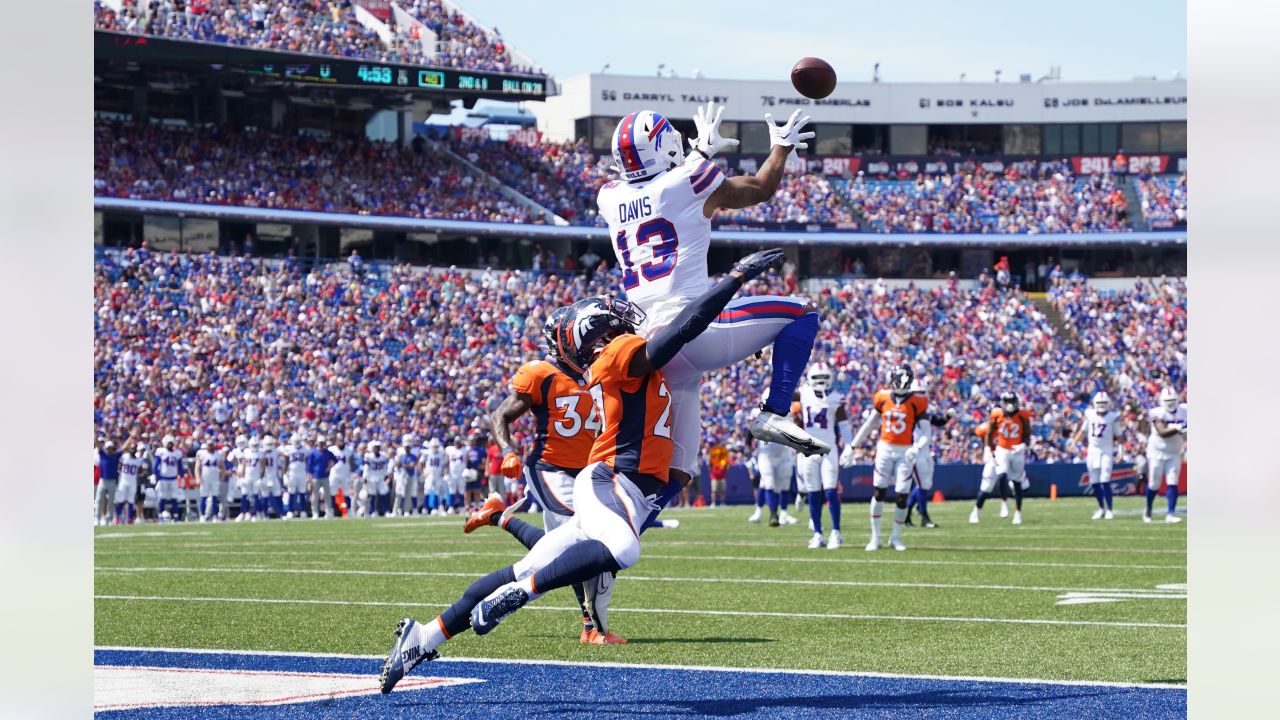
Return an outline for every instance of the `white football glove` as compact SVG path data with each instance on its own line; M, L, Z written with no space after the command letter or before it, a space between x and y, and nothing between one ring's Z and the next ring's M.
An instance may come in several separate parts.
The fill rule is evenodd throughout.
M719 152L739 145L739 140L721 137L719 130L724 106L717 107L713 101L709 101L705 108L699 105L693 119L698 136L689 140L691 148L701 153L708 158L712 157Z
M800 118L801 110L797 109L783 125L775 125L771 115L766 112L765 119L770 132L771 148L775 146L792 147L802 149L807 149L807 141L815 136L814 131L801 132L802 128L811 121L808 115Z
M854 450L854 445L851 443L845 446L840 455L839 460L840 466L847 468L855 465Z
M909 447L904 454L904 460L907 465L914 466L917 456L918 450L914 447Z

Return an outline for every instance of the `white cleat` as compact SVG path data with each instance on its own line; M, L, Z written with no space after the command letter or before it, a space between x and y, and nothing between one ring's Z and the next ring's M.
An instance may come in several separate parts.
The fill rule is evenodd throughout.
M680 525L679 519L663 519L659 522L661 522L663 528L668 529L677 529Z
M1015 511L1012 522L1013 525L1022 525L1022 516L1020 511Z
M1093 520L1099 520L1103 518L1106 512L1102 509L1098 509L1098 510L1094 512L1091 518Z
M1165 520L1166 523L1178 523L1183 522L1181 518L1174 514L1171 513L1166 515Z
M814 455L825 455L831 451L830 445L812 436L786 417L763 410L751 422L750 431L755 439L765 442L772 442L790 447L807 456Z
M1104 520L1110 520L1114 519L1114 513L1111 509L1107 509L1104 515Z
M879 543L877 539L873 539L865 546L865 550L869 552L878 551L879 547Z
M760 507L757 507L751 516L746 520L750 523L759 523L762 516L762 512Z
M969 518L969 524L978 524L980 521L980 513L979 509L975 506L971 511Z
M1152 515L1148 512L1144 512L1142 518L1143 522L1148 524L1152 522Z
M808 549L815 549L825 546L825 540L820 533L815 532L808 543Z
M779 520L780 524L790 525L797 524L798 520L783 509L780 509L779 516Z
M833 529L830 534L827 541L827 546L829 550L834 550L838 549L842 546L843 536L839 531Z
M1008 503L1002 500L1001 507L999 518L1007 518L1009 515Z
M895 537L890 537L890 546L896 551L907 551L907 546L902 542L901 538Z

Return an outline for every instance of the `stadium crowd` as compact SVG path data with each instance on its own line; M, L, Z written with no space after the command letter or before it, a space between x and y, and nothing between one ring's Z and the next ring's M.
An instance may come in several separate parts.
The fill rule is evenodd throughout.
M278 2L221 0L124 0L119 12L101 0L94 0L95 28L182 40L191 40L384 62L395 62L485 71L532 73L537 69L516 64L500 35L489 32L466 19L461 13L444 7L440 0L417 0L403 5L418 20L409 27L396 27L394 14L387 20L390 42L358 21L353 4L347 0L282 0ZM423 45L419 22L437 36L436 48Z
M334 136L323 138L238 131L211 127L176 127L101 120L95 123L95 194L120 197L495 222L544 222L540 213L511 201L483 178L469 173L423 141L407 147L355 137ZM1062 167L1035 178L981 172L920 176L914 181L829 177L817 174L788 174L771 202L717 215L716 222L789 223L836 225L858 222L864 230L887 233L1029 233L1129 231L1127 201L1114 176L1075 177ZM593 154L583 142L525 144L493 140L462 139L447 133L442 142L494 178L575 225L604 226L596 208L596 193L612 176L612 160ZM1186 223L1186 176L1175 182L1166 178L1135 178L1146 216L1151 222Z
M849 203L860 210L867 231L889 233L1007 233L1014 234L1114 232L1129 231L1127 201L1115 178L1107 174L1076 178L1065 164L1047 169L1033 177L980 171L937 175L920 175L912 182L867 179L862 175L839 183Z
M1162 176L1139 176L1134 182L1141 201L1141 208L1144 216L1152 228L1186 227L1187 218L1187 176L1184 172L1180 177Z
M439 218L456 220L542 223L542 215L505 197L483 177L469 173L452 160L424 145L421 152L395 144L340 137L279 136L206 127L176 127L100 121L95 123L94 194L104 196L331 212Z
M1077 277L1057 277L1048 294L1054 306L1079 336L1080 345L1088 350L1095 361L1103 364L1119 390L1121 402L1146 408L1154 406L1161 387L1166 384L1185 391L1187 383L1187 290L1185 279L1139 279L1134 288L1123 292L1098 290Z

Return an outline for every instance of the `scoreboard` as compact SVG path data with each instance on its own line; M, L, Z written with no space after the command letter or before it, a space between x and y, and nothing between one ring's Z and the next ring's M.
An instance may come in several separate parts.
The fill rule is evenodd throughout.
M227 71L237 75L266 78L303 84L471 94L517 100L543 99L547 95L548 83L546 76L487 72L370 61L347 58L311 55L196 41L188 41L95 30L95 58L120 59Z

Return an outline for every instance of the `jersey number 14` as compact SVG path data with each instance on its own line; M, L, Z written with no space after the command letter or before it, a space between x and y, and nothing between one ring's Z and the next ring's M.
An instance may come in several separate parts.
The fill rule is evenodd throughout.
M657 242L651 249L653 260L640 265L638 272L631 258L632 247L628 243L627 230L623 229L617 234L616 245L622 265L624 291L639 287L641 276L647 281L655 281L670 274L674 269L677 258L678 237L674 225L666 219L656 218L643 223L635 229L635 248L648 244L656 238Z

